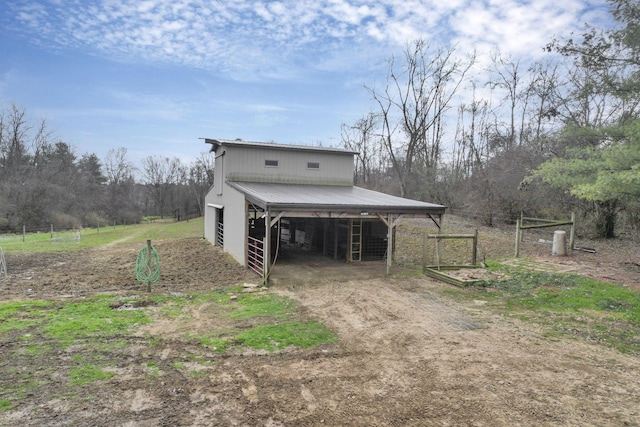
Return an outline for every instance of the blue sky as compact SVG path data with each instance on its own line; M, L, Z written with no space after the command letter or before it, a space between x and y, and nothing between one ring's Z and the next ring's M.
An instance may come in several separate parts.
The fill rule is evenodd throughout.
M477 51L480 67L495 47L515 58L538 59L543 56L542 47L555 35L568 36L573 29L579 31L585 22L598 23L608 18L605 0L486 0L284 0L280 1L208 0L21 0L5 3L0 10L0 107L5 108L13 104L23 107L34 121L44 117L56 137L74 146L79 154L90 152L103 158L108 150L124 146L135 163L148 155L175 156L189 162L208 148L199 137L220 138L300 144L339 145L341 123L353 123L371 109L370 97L362 85L373 86L384 82L388 58L400 54L407 42L424 37L431 45L455 45L458 53Z

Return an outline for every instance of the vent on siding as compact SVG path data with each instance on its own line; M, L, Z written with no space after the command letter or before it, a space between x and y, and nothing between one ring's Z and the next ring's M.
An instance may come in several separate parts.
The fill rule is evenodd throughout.
M308 162L307 164L307 168L310 169L318 169L320 168L320 164L317 162Z
M279 165L279 164L278 160L265 160L265 167L278 167Z

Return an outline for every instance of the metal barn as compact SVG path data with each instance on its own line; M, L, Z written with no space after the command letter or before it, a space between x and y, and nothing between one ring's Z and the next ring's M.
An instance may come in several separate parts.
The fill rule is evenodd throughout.
M441 205L406 199L353 186L354 158L355 152L341 149L213 139L205 139L215 156L215 182L206 197L205 226L205 237L231 255L239 262L265 278L269 276L272 261L278 252L286 248L318 252L335 259L350 262L361 262L371 260L387 260L387 274L393 260L395 226L400 218L409 217L431 218L438 228L446 208Z

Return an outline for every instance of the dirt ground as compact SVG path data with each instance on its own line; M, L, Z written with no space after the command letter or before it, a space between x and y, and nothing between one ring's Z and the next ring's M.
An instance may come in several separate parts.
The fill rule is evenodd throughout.
M180 337L186 333L164 323L151 326L166 336L161 345L149 346L138 336L124 337L129 343L112 378L88 385L81 396L60 396L55 372L50 374L51 382L10 410L0 412L0 425L15 426L117 425L126 426L605 426L640 426L640 358L580 340L549 338L537 325L491 311L481 299L466 303L446 297L449 286L420 276L407 266L396 267L387 279L383 262L352 264L336 263L317 257L284 257L274 269L270 291L297 299L308 316L320 320L339 334L339 344L308 350L291 350L280 353L202 354L208 364L197 364L203 375L188 376L173 367L178 362L189 364L184 353L194 351ZM10 276L0 287L0 299L72 299L100 293L140 293L142 288L133 275L138 246L125 244L74 254L17 255L5 253ZM153 243L161 256L162 277L154 292L202 291L252 281L257 277L199 238ZM549 245L524 244L525 261L535 268L575 272L640 289L640 250L631 240L616 243L588 242L597 248L597 254L576 251L568 257L551 257ZM487 259L512 255L512 236L508 231L480 230L482 253ZM217 327L205 304L194 308L189 327L196 331ZM3 381L11 381L11 359L20 353L20 342L1 345ZM63 351L47 362L52 366L64 365L71 356ZM163 375L149 378L149 361L156 363ZM397 260L401 264L411 256L400 253Z

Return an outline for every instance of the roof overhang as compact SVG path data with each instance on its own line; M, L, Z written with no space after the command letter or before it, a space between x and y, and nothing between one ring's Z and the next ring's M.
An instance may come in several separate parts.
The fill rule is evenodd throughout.
M408 199L353 186L305 185L265 183L230 182L228 184L245 195L249 202L262 209L277 213L287 212L284 216L293 217L303 217L346 218L387 215L392 214L407 216L442 216L445 212L446 206Z

